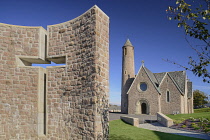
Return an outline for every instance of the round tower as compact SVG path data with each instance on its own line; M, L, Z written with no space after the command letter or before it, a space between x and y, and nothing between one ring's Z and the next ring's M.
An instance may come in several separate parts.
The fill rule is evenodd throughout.
M134 48L129 39L127 39L127 40L123 47L122 48L122 78L121 95L121 112L124 113L128 113L128 97L127 93L135 77L135 73L134 58Z

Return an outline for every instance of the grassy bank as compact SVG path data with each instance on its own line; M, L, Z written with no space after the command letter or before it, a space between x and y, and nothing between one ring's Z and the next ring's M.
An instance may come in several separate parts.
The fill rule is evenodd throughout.
M194 109L194 112L196 113L188 114L184 114L170 115L166 115L169 117L174 120L178 120L189 119L191 117L196 118L194 119L204 118L208 118L210 121L210 108L203 108L201 109Z
M194 113L199 113L206 112L210 112L210 108L201 108L199 109L194 109Z
M109 139L112 140L169 140L167 139L174 140L200 140L196 138L182 136L171 134L161 132L153 131L145 129L135 127L125 123L123 121L119 120L109 121L110 125L110 135Z

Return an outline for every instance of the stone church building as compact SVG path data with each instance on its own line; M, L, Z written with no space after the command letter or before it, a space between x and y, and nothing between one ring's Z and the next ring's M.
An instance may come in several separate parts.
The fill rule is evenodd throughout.
M122 75L121 108L121 112L131 114L150 114L154 115L158 112L165 114L193 113L193 104L192 83L187 78L185 71L166 72L158 73L152 73L149 69L144 66L144 61L138 72L135 76L134 55L134 47L128 39L122 49L123 54L122 59L123 57L122 64Z

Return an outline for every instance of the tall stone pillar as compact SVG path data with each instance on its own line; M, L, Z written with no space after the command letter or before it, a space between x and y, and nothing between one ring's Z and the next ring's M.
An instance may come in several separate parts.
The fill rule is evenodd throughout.
M128 113L128 96L127 94L128 90L130 87L134 78L135 78L135 73L134 56L134 48L129 39L128 39L122 48L122 79L121 96L121 112L124 113Z

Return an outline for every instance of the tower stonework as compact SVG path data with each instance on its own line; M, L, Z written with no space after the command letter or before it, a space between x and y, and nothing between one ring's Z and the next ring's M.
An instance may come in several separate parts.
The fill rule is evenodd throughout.
M134 78L135 78L135 74L134 57L134 48L129 39L128 39L122 48L122 79L121 96L121 112L124 113L128 113L128 97L127 93L132 83Z
M36 27L18 26L0 23L0 139L38 139L45 140L49 139L68 140L80 140L84 139L97 140L108 139L108 103L109 81L109 18L101 9L94 5L92 8L80 16L72 20L62 23L48 26L47 30L41 27ZM32 66L32 63L48 64L51 61L58 63L66 63L62 66L53 66L45 68Z

